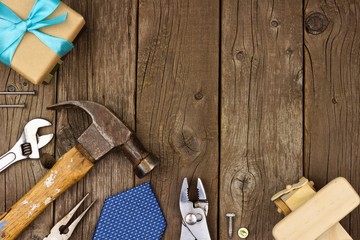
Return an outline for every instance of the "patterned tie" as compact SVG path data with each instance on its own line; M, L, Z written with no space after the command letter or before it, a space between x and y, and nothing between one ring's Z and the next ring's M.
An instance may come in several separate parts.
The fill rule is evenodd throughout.
M160 240L166 228L166 222L157 200L151 188L150 183L146 183L129 190L110 197L106 199L99 218L93 240Z

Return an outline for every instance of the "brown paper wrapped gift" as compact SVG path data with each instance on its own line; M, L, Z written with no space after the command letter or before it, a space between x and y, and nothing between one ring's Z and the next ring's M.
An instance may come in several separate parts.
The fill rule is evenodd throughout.
M18 47L11 62L11 68L16 71L28 80L35 84L38 84L51 78L51 72L60 60L60 56L55 53L38 39L34 34L27 32ZM63 38L71 42L73 41L85 24L84 18L65 4L61 2L59 6L48 18L49 19L65 13L68 13L66 21L60 24L41 29L39 30L52 36ZM22 19L26 19L32 8L36 0L0 0L4 4L20 17Z

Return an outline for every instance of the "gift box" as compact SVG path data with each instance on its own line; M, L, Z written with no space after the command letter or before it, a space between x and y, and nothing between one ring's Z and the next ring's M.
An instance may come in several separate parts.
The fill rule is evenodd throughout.
M73 47L72 43L82 28L85 24L84 18L65 4L58 0L0 0L0 61L9 66L32 83L37 84L50 80L54 72L54 68L58 67L62 57L68 53Z

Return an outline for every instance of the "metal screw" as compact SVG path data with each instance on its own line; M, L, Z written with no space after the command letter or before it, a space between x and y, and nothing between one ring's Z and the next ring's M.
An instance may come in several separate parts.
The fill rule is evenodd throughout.
M239 229L238 232L238 236L242 239L244 239L248 237L249 233L248 229L243 227Z
M228 218L228 237L231 238L232 238L233 232L233 218L235 217L235 213L227 213L226 215Z

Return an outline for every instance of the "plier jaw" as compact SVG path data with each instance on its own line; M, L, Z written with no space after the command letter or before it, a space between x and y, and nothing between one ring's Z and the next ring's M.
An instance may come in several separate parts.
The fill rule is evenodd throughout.
M54 226L51 230L50 234L42 240L68 240L71 236L75 229L78 224L87 212L95 202L94 200L71 224L70 223L75 213L89 195L89 192L75 207L56 224Z
M182 223L181 236L180 240L189 240L193 239L202 240L211 240L206 220L206 217L208 213L208 202L204 188L202 182L199 177L197 182L198 196L198 201L194 202L190 201L188 197L188 187L189 189L187 178L184 178L181 190L180 197L180 209L182 217Z

